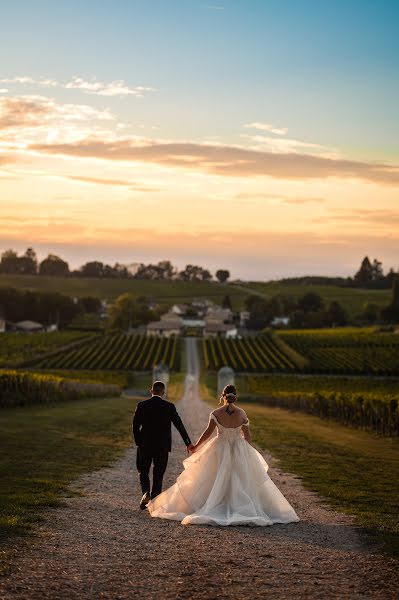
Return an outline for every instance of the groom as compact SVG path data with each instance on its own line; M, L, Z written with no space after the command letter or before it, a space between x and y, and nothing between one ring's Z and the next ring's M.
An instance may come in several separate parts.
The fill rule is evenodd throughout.
M194 448L174 404L165 400L165 384L161 381L154 381L151 390L152 397L138 403L133 420L133 434L137 449L137 459L136 463L143 495L139 507L144 510L149 501L161 493L163 477L167 466L169 453L171 449L171 422L177 428L189 452ZM153 463L153 480L151 494L149 472Z

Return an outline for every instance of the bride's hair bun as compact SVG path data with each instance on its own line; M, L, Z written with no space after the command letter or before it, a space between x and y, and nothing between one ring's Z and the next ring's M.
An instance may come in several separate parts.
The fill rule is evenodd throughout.
M226 385L222 392L222 394L220 398L220 403L222 403L226 400L229 404L237 401L237 391L235 386L231 384L227 385Z

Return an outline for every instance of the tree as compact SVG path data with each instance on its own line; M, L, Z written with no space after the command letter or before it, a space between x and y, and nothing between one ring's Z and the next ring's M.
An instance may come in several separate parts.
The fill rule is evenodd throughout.
M217 280L221 283L225 283L229 278L230 276L230 272L227 270L218 269L220 270L216 271L216 276Z
M161 279L165 279L169 280L174 278L176 276L177 270L168 259L163 261L160 261L157 266L158 268L159 274L159 278Z
M81 307L74 303L72 298L58 293L48 293L33 291L22 291L11 288L0 288L0 305L7 320L16 322L27 319L40 322L46 325L58 322L59 326L63 327L71 322L73 318L81 312Z
M222 302L222 306L224 309L228 309L232 310L232 306L231 299L229 295L227 295L223 298Z
M89 296L87 297L83 297L79 299L78 304L81 306L84 313L92 313L97 314L100 312L102 304L100 299L96 297Z
M369 324L375 323L378 319L380 311L380 307L377 304L368 302L364 304L362 313L359 316L360 320Z
M365 284L371 282L373 279L373 268L369 259L367 255L363 260L359 269L354 277L355 281L361 284Z
M128 293L120 295L110 307L109 314L109 326L112 328L116 328L124 330L128 330L132 327L136 327L139 325L148 323L155 315L154 311L151 311L144 302L139 302L137 298L133 295Z
M50 253L47 258L42 261L39 266L39 274L43 276L47 276L66 277L69 275L69 264L59 257Z
M348 320L347 313L338 301L332 301L327 311L326 318L329 325L333 327L336 326L345 326Z
M320 295L314 292L308 292L301 297L298 301L298 307L304 311L307 312L320 310L323 306L323 301Z
M29 247L26 251L24 255L19 260L21 264L21 269L24 274L37 275L38 266L37 255L33 248Z
M203 268L199 266L188 264L178 275L181 280L186 281L208 281L212 279L212 275L208 270Z
M392 291L392 299L390 304L381 311L381 316L382 320L386 322L393 323L399 322L399 276L393 280Z
M384 279L384 275L382 267L382 263L376 259L374 259L371 267L371 271L372 281L378 281Z
M12 249L8 249L2 253L1 258L0 268L2 273L7 274L18 274L18 256L16 252Z
M99 261L90 261L82 265L80 269L80 273L82 277L91 277L100 278L105 276L106 272L106 265Z

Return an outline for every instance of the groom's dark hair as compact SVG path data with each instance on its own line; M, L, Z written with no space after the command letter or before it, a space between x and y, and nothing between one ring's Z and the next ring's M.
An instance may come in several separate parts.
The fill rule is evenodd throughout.
M152 389L154 394L163 394L165 391L165 384L161 381L155 381L152 385Z

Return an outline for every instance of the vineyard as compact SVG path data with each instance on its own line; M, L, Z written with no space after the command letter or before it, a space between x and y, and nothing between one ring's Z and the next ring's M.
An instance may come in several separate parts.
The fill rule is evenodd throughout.
M180 338L173 336L166 338L159 338L154 336L136 335L131 335L115 333L105 335L83 345L69 350L57 352L52 355L29 364L40 369L95 370L148 371L152 370L153 366L160 363L166 365L173 370L178 370L180 366Z
M0 372L0 407L7 407L24 405L43 404L52 404L56 402L78 400L86 398L111 397L116 397L121 395L121 389L119 386L99 383L86 383L67 379L59 376L38 373L4 370Z
M2 333L0 339L0 367L4 367L17 364L28 360L34 356L57 350L59 348L67 345L87 338L87 334L80 332L50 332L36 333L33 335L29 335L21 333Z
M344 374L391 375L399 375L399 336L395 334L371 333L365 330L359 332L351 330L334 333L334 330L328 332L315 330L303 331L283 331L278 334L287 344L306 359L307 363L302 370L309 373Z
M217 370L222 367L227 365L238 371L250 372L269 371L277 371L294 372L298 367L294 357L280 348L278 342L270 336L260 336L256 337L238 339L206 338L202 338L202 350L203 362L205 369L212 370Z
M271 373L275 372L286 373L294 372L301 373L346 375L399 375L399 336L395 334L384 334L373 332L369 329L359 330L349 329L345 331L322 331L314 330L302 331L290 330L253 337L247 337L239 339L202 338L202 356L205 369L213 371L225 366L231 366L236 372Z
M399 436L399 396L397 382L382 379L380 380L359 378L297 377L283 377L275 375L270 377L250 376L240 378L239 385L243 395L242 399L255 399L268 406L272 406L314 414L322 418L333 419L343 424L376 432L383 435L392 436Z

